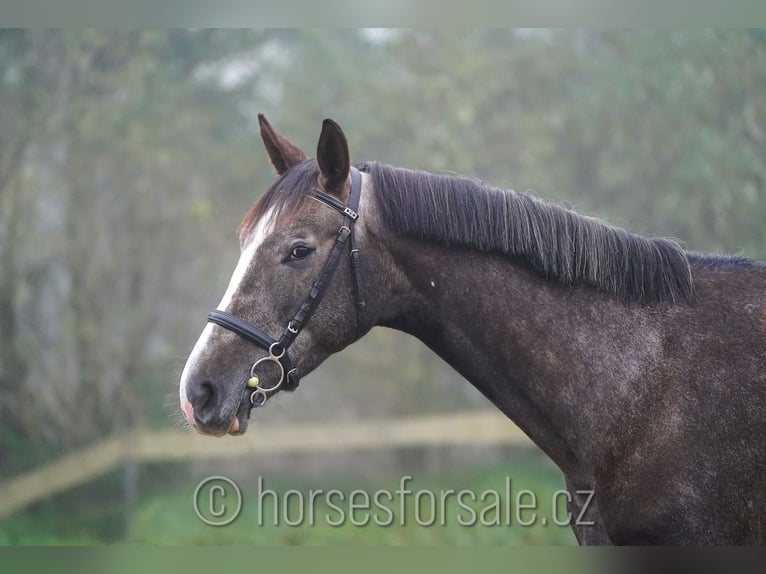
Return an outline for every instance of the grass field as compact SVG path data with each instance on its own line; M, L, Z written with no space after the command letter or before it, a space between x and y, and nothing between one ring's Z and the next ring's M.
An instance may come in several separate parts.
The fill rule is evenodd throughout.
M331 544L438 545L566 544L575 542L568 526L557 526L551 522L553 493L563 487L563 480L556 469L538 453L526 452L515 455L512 463L499 467L467 469L447 477L433 476L414 477L405 487L414 493L405 498L404 526L402 524L401 497L392 500L380 499L391 510L391 514L378 510L365 526L355 526L348 520L335 527L328 522L340 522L340 513L330 508L323 497L317 498L314 510L315 526L308 526L308 487L293 480L265 480L263 487L279 492L281 501L285 492L292 489L302 493L304 523L298 526L284 524L284 507L277 509L277 525L275 525L273 498L263 497L267 502L259 516L257 483L242 483L243 509L237 519L223 528L204 525L194 514L191 502L194 485L177 489L171 494L154 498L143 503L133 522L130 537L133 542L157 544L222 544L237 543L257 545ZM400 488L401 476L380 477L374 481L352 481L327 478L309 488L326 491L337 489L344 493L345 501L352 490L366 490L371 498L376 490L385 489L393 493ZM536 513L539 519L532 527L517 524L516 496L523 488L534 492L538 502ZM448 497L444 505L440 505L441 493L450 489L456 492L466 489L476 494L477 501L471 501L469 496L464 497L465 504L475 509L475 515L457 504L455 497ZM295 493L289 500L288 521L297 522L301 513L299 496ZM416 492L427 489L434 493L437 505L432 509L430 496L420 496L420 514L415 513ZM510 520L508 514L506 477L510 477L511 493ZM530 521L535 510L527 509L520 514L522 521ZM480 500L485 491L498 492L503 500L498 506L494 493ZM522 495L522 504L531 504L531 494ZM348 506L339 502L336 495L335 506L347 510ZM363 522L367 514L360 512L356 522ZM565 513L563 500L558 509L560 517ZM471 526L460 525L458 517L465 523L476 523ZM380 526L373 521L375 517L386 526Z
M243 497L242 510L233 523L218 527L206 525L194 514L193 494L200 479L208 475L197 473L144 493L135 507L128 531L117 535L102 525L120 521L123 505L120 495L105 501L103 495L90 505L59 503L45 511L45 505L0 522L0 544L98 544L120 542L157 545L243 544L248 545L484 545L573 544L575 540L569 527L554 525L554 519L565 519L566 509L562 496L554 515L554 493L563 488L563 478L551 463L536 451L519 450L502 466L464 468L448 473L415 475L406 485L409 495L398 495L402 476L383 473L373 478L342 478L342 474L323 477L308 484L296 477L271 476L265 477L261 488L273 490L277 496L265 495L259 505L259 484L254 480L238 480ZM352 513L348 506L351 493L360 490L367 492L369 512L365 512L365 494L354 494L357 510ZM375 501L375 493L382 489L391 493L391 498L382 496ZM309 504L310 490L323 491ZM331 489L339 491L328 501L326 494ZM457 494L464 490L472 492L463 494L460 505ZM357 523L366 522L363 526L351 524L352 515ZM430 494L417 492L427 490L433 493L434 507ZM310 511L314 517L314 525L309 524ZM518 521L535 523L526 527ZM519 509L518 502L528 507ZM278 501L275 516L274 500Z

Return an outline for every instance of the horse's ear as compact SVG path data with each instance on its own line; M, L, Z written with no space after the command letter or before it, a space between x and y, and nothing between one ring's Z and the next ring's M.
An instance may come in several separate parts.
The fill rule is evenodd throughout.
M307 155L299 148L273 129L263 114L258 114L260 133L273 166L278 174L282 175L291 167L298 164L307 159Z
M317 159L320 169L320 182L325 191L334 195L345 201L348 193L348 180L350 168L350 157L346 137L338 124L330 119L324 119L317 149Z

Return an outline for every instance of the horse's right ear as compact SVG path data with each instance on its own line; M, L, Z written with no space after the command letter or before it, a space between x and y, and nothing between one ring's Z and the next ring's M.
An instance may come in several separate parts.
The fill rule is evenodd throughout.
M264 143L272 164L278 175L282 175L292 167L304 161L308 156L299 148L273 129L263 114L258 114L260 133Z

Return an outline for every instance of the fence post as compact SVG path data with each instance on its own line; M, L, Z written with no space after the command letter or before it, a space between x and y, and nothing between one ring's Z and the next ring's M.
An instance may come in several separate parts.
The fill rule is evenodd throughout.
M130 541L131 530L136 507L137 507L139 495L139 467L133 456L128 456L123 463L123 475L122 488L124 512L123 513L123 540Z

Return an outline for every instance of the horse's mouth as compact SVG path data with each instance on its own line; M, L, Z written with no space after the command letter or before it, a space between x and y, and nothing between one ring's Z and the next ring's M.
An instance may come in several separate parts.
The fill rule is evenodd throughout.
M232 419L231 424L226 434L237 436L245 434L249 425L249 419L254 407L250 399L250 392L246 392L240 401L238 406Z
M228 426L219 426L211 427L201 422L192 412L191 417L193 421L191 424L192 428L201 434L210 436L221 437L228 435L236 436L243 435L246 431L248 427L250 413L253 408L248 399L244 399L238 404L236 409L231 416Z
M244 435L249 425L249 421L252 411L255 407L251 400L252 389L247 389L246 393L242 397L233 417L229 429L223 434L228 434L234 436ZM280 389L289 392L294 392L298 386L299 379L296 377L288 381L289 382Z
M239 419L237 415L236 414L232 421L232 423L228 431L227 430L228 434L230 434L234 435L239 434L240 430L240 426Z
M237 436L245 434L248 427L249 422L247 417L242 417L237 413L232 420L231 426L227 432L228 435Z

